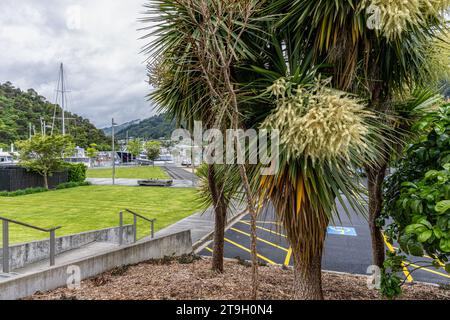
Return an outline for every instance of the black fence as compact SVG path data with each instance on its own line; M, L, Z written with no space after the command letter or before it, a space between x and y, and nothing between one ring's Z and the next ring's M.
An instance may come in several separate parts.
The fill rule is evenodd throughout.
M26 169L19 166L11 165L6 165L4 166L0 166L0 191L14 191L22 189L37 187L44 187L44 180L42 176L34 172L28 171ZM58 184L64 183L68 181L68 174L67 170L62 172L56 173L49 177L48 178L48 182L49 188L55 188Z

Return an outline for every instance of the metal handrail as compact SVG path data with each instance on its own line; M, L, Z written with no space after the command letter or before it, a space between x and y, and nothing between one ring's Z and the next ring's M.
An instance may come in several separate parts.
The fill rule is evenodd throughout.
M45 232L49 232L60 229L63 227L61 226L55 227L50 229L46 229L38 227L25 223L17 221L12 219L1 217L0 216L0 220L6 221L19 225L34 229L40 231Z
M152 219L147 218L143 216L128 209L126 209L124 210L140 218L149 222L153 222L156 221L156 218Z
M3 250L2 255L3 253L3 273L10 273L9 248L9 223L17 224L18 225L33 229L38 231L50 233L50 266L55 265L55 261L56 249L55 251L56 243L56 236L55 231L62 228L61 226L56 227L49 229L42 228L25 223L21 222L11 219L3 217L0 217L0 220L2 220L2 230Z
M154 238L154 223L156 220L156 218L152 219L147 218L139 214L128 209L123 209L127 212L133 215L133 224L134 228L133 233L133 237L134 243L137 242L137 219L138 217L148 222L150 222L151 226L151 238ZM120 211L119 216L119 227L120 225L119 232L119 244L122 245L123 243L123 225L124 227L123 218L123 211Z

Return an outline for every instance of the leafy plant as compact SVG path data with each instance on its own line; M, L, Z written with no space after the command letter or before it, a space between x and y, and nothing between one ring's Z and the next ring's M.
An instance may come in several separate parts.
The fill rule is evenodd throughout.
M69 163L66 166L68 170L68 182L83 182L86 180L87 172L87 167L82 163L75 164Z
M133 139L129 141L127 145L127 151L136 157L141 153L142 149L142 143L140 139Z
M145 153L147 156L148 160L154 161L155 160L159 157L160 153L161 145L161 143L157 141L149 141L144 144L144 149Z
M399 263L398 257L403 253L415 256L423 256L425 253L432 258L431 266L440 267L447 263L445 270L450 273L450 267L448 263L450 256L450 129L450 105L444 105L438 111L427 116L417 123L415 128L425 133L416 142L405 149L405 156L397 163L397 171L385 182L385 198L383 212L383 220L379 221L382 226L388 218L394 221L386 227L386 234L391 241L398 241L400 248L398 253L389 257L385 264L386 273L392 274L398 271Z

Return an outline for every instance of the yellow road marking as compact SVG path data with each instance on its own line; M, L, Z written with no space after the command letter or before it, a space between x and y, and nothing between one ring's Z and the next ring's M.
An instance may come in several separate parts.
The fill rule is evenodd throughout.
M408 264L411 266L415 268L420 268L420 270L423 270L434 274L439 275L443 277L448 278L450 279L450 275L445 274L428 268L421 267L418 265L417 265L410 263L412 264Z
M281 236L286 238L286 235L279 233L276 232L272 230L258 226L255 227L258 229L263 230L273 234ZM250 223L243 221L238 221L240 222L247 225L250 225Z
M256 221L256 223L268 224L281 225L279 222L269 221ZM248 220L240 220L247 223L249 223L252 221Z
M208 247L205 248L212 253L213 253L213 250Z
M408 269L405 265L405 264L404 260L401 265L402 265L403 269L403 272L406 277L407 281L409 282L413 282L413 278L410 273ZM391 252L395 252L395 250L393 246L387 241L387 237L383 234L383 238L386 245Z
M264 239L258 238L257 239L257 240L272 246L282 250L286 252L288 252L288 249L285 248L275 244L271 242ZM229 228L234 231L245 235L249 237L251 237L251 234L245 232L235 228Z
M445 269L445 264L443 262L439 261L438 260L439 265L444 269ZM423 257L431 260L435 260L435 259L427 255L423 255ZM400 248L393 246L392 247L396 250L397 250Z
M438 261L439 265L444 269L445 268L445 264L440 261ZM434 261L435 259L427 255L422 256L424 257Z
M251 253L251 250L250 250L243 246L226 238L225 237L225 241L247 252ZM275 265L276 263L269 259L259 254L257 254L258 257L263 260L271 264L273 264Z
M285 260L284 265L287 266L289 265L291 259L292 251L292 247L289 247Z

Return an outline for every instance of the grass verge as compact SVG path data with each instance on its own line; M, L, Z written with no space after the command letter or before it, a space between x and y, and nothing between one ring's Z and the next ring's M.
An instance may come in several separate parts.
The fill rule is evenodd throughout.
M119 212L127 208L150 218L156 218L155 231L159 230L180 220L202 209L201 205L196 199L196 189L184 189L112 186L86 186L74 188L10 198L0 196L0 216L2 216L45 228L60 226L64 227L56 232L58 236L111 227L118 226L119 222ZM10 225L10 238L11 243L27 242L48 237L47 234L16 225ZM138 238L150 234L150 225L138 218ZM131 215L125 214L125 223L131 224L133 219Z
M161 167L145 166L139 167L116 167L116 178L133 179L169 179L169 177L165 171ZM112 168L101 168L97 169L95 168L93 169L88 169L87 174L87 178L112 178Z

